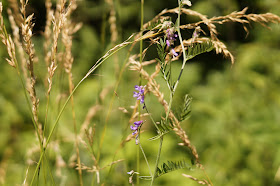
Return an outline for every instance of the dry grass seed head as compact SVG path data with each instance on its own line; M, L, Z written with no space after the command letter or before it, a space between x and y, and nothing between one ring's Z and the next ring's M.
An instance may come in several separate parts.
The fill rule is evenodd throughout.
M27 69L30 75L30 79L26 79L28 88L28 92L30 96L32 105L32 112L35 122L38 128L38 113L39 99L37 99L35 87L36 79L34 72L33 66L35 61L36 61L35 56L35 52L34 45L31 40L32 36L32 30L34 26L34 23L32 23L33 15L35 14L32 14L27 17L26 16L26 8L28 1L28 0L25 1L21 0L21 6L20 11L22 15L23 19L23 23L21 25L23 40L24 51L25 51L28 56L27 65Z
M9 4L9 6L12 10L13 14L13 16L18 27L20 27L20 26L23 22L23 18L20 12L20 8L17 0L8 0Z
M192 180L197 182L198 184L211 186L211 184L208 184L210 183L206 180L200 180L190 175L182 174L182 176L186 177Z
M22 63L20 63L23 74L26 80L27 78L28 80L27 66L27 61L24 55L24 51L23 46L20 39L20 30L15 21L14 16L15 14L12 13L11 9L8 9L7 11L9 16L9 20L11 25L11 27L13 31L13 37L17 50L19 54L20 62Z
M47 65L48 66L49 66L51 53L49 50L50 49L49 46L51 46L51 37L52 33L51 28L52 22L52 18L54 15L54 11L51 9L52 5L51 1L50 0L46 0L45 4L46 10L46 23L44 31L44 39L45 37L44 44L45 62Z
M57 67L57 48L59 36L63 27L63 26L66 21L66 17L67 11L65 13L64 9L66 1L64 0L60 0L62 1L58 1L56 6L57 6L56 10L55 15L52 16L53 32L52 31L53 34L51 51L46 53L45 59L47 64L49 63L48 61L50 57L50 64L48 68L48 78L47 76L48 82L48 88L47 95L49 95L52 87L52 81L55 71ZM47 34L48 36L44 36L46 37L48 37L50 36ZM70 8L66 9L69 10L70 10Z
M56 168L56 172L55 172L57 177L61 178L62 176L62 168L65 168L66 167L66 163L65 162L60 154L59 153L56 157L56 164L55 162Z
M99 105L95 105L91 107L88 111L85 119L81 127L79 135L82 138L83 137L85 130L89 128L90 123L92 119L96 114L102 107Z
M6 37L4 43L6 45L8 54L10 58L8 59L7 57L6 60L8 63L10 65L15 68L16 66L15 58L16 54L15 49L15 45L10 35L9 34L7 39Z
M29 63L33 63L34 62L35 52L34 46L31 40L32 36L32 30L34 26L34 22L33 24L32 21L34 14L31 14L25 19L21 26L23 39L24 41L24 49L27 54L28 54L29 58ZM31 66L28 68L32 68ZM31 65L33 64L28 64Z
M184 14L198 17L202 20L201 21L180 26L181 29L194 29L201 24L203 24L207 25L210 35L212 41L216 50L216 54L221 53L226 57L230 58L230 59L233 65L234 61L234 58L230 51L229 51L224 43L219 40L217 36L218 32L217 32L215 24L223 24L227 22L237 22L243 24L243 27L247 34L249 33L246 24L249 24L251 21L256 22L260 24L265 27L269 27L266 24L270 22L275 23L279 23L280 21L280 17L276 15L271 13L261 14L250 14L246 15L246 12L248 8L244 8L243 10L239 11L235 11L228 15L215 17L208 19L207 16L193 10L182 8L181 10ZM165 15L163 14L170 13L178 13L178 8L174 8L176 9L165 10L161 12L158 16ZM176 52L181 52L177 48Z
M87 143L79 136L78 139L80 143L84 145L84 146L88 151L90 153L91 157L94 162L95 166L99 169L98 163L96 158L94 154L92 153L91 149ZM76 158L77 160L77 156L75 156Z
M72 69L72 65L74 61L71 50L72 48L72 35L74 34L81 28L82 24L80 23L76 24L72 23L71 19L70 17L72 12L77 8L76 1L71 1L69 5L66 10L65 15L65 21L61 30L62 34L62 41L64 45L65 49L63 56L63 61L64 67L66 72L70 74Z
M108 5L109 5L110 9L110 14L109 21L110 27L111 37L111 41L114 45L115 44L118 38L118 34L116 20L116 13L114 4L113 0L105 0Z
M9 58L6 58L6 60L8 63L10 65L15 68L16 66L16 58L15 45L13 41L13 40L10 35L7 35L6 30L3 19L2 13L3 9L2 3L1 1L0 8L0 37L2 42L6 47L8 54Z

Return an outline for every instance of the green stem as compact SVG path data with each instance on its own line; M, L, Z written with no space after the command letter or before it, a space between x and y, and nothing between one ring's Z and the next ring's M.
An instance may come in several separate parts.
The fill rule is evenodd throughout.
M141 29L140 27L141 31L140 29L141 33L141 37L143 32L144 17L144 0L141 0ZM143 46L143 42L141 39L140 44L140 63L142 63L142 56Z
M144 107L149 116L152 121L152 122L156 128L159 135L160 133L161 135L161 132L153 118L147 108L146 104L144 102Z
M178 33L180 43L182 48L183 56L183 62L180 73L179 74L178 78L175 85L174 84L173 92L172 90L173 94L174 94L177 87L182 74L187 60L186 55L186 54L182 38L180 30L180 18L181 8L181 4L180 0L178 0L179 7L178 16L177 22L176 29Z
M160 158L161 152L163 141L163 135L161 135L160 140L158 152L156 160L155 168L154 173L152 177L151 186L152 186L156 177L156 175L157 171Z
M49 108L50 98L50 94L48 94L47 97L46 111L45 116L44 126L42 127L44 127L43 130L43 140L45 138L45 134L47 123L48 120L47 120Z
M138 144L140 149L141 149L143 155L145 160L148 167L148 168L150 175L151 176L152 176L152 172L150 167L149 164L149 163L146 156L144 151L141 145L140 141L139 140L139 144ZM140 137L140 136L139 135L139 137Z
M141 26L140 24L141 38L143 34L144 11L144 0L141 0ZM143 40L141 40L140 43L140 47L139 51L140 53L140 57L139 61L141 65L142 64L143 58ZM137 153L137 172L140 172L140 153L138 148ZM141 84L142 77L140 72L139 81L139 87ZM145 159L146 157L142 148L140 144L139 148L140 147L144 156ZM139 185L140 182L139 177L138 175L137 177L137 184ZM138 112L140 113L141 108L140 104L139 103ZM140 114L139 115L138 120L142 119L140 118ZM140 142L140 134L139 136L139 144ZM147 161L146 161L148 166L149 168L149 165Z

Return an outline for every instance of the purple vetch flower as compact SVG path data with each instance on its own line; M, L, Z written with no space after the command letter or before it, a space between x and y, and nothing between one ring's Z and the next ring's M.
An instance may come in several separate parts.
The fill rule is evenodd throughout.
M169 47L171 47L171 45L174 45L174 42L178 36L175 32L175 28L173 27L166 30L166 45ZM178 55L173 48L171 48L171 52L173 56L173 57L177 57Z
M177 54L176 51L173 49L171 49L171 54L172 52L173 57L177 57L178 56L178 52Z
M136 99L141 101L140 102L142 105L144 102L144 96L145 86L140 86L136 85L135 88L136 91L139 91L137 92L134 91L133 97L134 97L138 98Z
M169 48L170 46L170 41L168 40L166 40L166 43Z
M143 122L141 119L140 121L138 121L134 122L134 125L136 126L132 126L131 124L130 128L133 132L132 135L134 135L138 132L138 128L140 127Z
M174 42L178 36L175 32L175 29L174 28L170 28L166 30L166 43L168 47L169 47L174 44Z

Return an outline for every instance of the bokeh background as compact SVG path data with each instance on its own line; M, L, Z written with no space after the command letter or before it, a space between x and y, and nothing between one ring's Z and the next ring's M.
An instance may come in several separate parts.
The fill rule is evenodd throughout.
M211 52L194 58L187 64L175 98L174 108L180 104L185 94L193 96L191 117L181 124L199 153L201 162L214 185L269 185L273 186L280 185L280 45L280 24L268 24L270 30L256 23L250 23L248 36L239 23L230 23L221 26L217 26L220 38L228 47L235 57L235 64L231 64L230 60ZM96 129L94 140L98 148L111 98L113 94L117 94L108 123L100 161L101 167L111 162L120 143L130 132L129 114L122 114L117 107L125 107L130 111L129 106L134 104L133 88L139 81L139 74L126 70L123 75L117 92L113 91L121 66L126 58L129 48L125 48L109 59L81 85L75 94L75 107L78 129L83 124L89 109L96 105L101 105L96 114L90 122L90 126ZM39 152L32 152L38 144L19 80L15 70L4 61L7 55L4 45L0 44L0 153L1 185L17 185L22 184L28 170L29 180L36 166L28 164L29 160L38 161ZM140 0L114 0L117 28L117 40L112 42L109 22L110 10L108 3L102 0L80 0L73 17L74 22L82 22L83 26L74 37L72 52L74 56L73 79L76 85L97 60L109 49L116 44L121 42L140 29ZM71 120L71 108L68 104L52 139L54 147L48 153L57 184L65 185L78 185L78 173L69 164L72 155L75 154L73 126ZM269 12L280 15L280 0L193 0L191 9L195 10L210 17L224 15L248 7L248 13L264 13ZM44 120L46 102L45 98L46 66L42 61L44 57L42 32L44 28L45 18L44 0L29 0L28 13L35 13L34 41L38 63L34 65L37 78L37 91L40 102L40 119ZM128 185L128 176L126 172L136 168L136 157L137 147L134 141L129 141L117 154L115 159L126 159L115 166L109 175L109 168L101 172L101 180L109 185ZM165 136L161 163L168 160L177 161L183 159L190 163L191 158L189 150L178 146L180 139L173 134ZM54 120L65 99L68 88L65 72L60 69L55 77L50 111L51 115L50 121ZM161 177L156 180L156 185L197 185L197 183L181 175L181 173L189 174L200 179L206 179L202 172L194 167L193 170L180 170ZM144 22L148 21L164 9L174 8L178 5L176 0L145 0ZM143 134L142 142L152 165L157 153L157 141L151 142L146 139L156 134L147 120L147 132ZM154 117L159 121L163 110L152 94L146 96L146 101ZM93 163L88 150L81 144L81 162L92 167ZM92 173L83 171L84 185L91 185L93 178ZM11 34L5 7L9 6L8 0L3 0L5 24ZM148 60L157 57L155 51L151 49L144 60ZM140 172L148 175L147 168L142 157ZM164 82L159 75L157 79L161 84L161 90L168 95ZM56 164L58 154L66 164L60 167ZM190 16L183 16L181 21L186 23L194 19ZM138 53L139 49L138 44L131 54ZM190 37L192 32L185 32L185 37ZM152 71L155 67L152 65L145 70ZM148 46L149 42L144 42L144 46ZM143 185L149 184L143 180Z

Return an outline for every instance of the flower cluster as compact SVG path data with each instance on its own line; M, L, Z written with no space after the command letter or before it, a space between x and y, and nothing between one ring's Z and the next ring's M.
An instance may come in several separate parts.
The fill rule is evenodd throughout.
M166 43L168 47L169 47L174 44L174 42L178 36L175 32L174 26L173 28L170 28L166 30L166 36L167 38Z
M171 45L174 45L174 42L178 36L175 32L174 26L173 28L170 28L166 30L166 43L168 47L171 47ZM173 56L173 57L177 57L178 55L174 49L172 47L171 52Z
M136 99L141 101L140 102L142 105L144 102L144 96L145 86L140 86L136 85L135 88L136 91L139 91L137 92L134 91L133 97L134 97L138 98Z
M144 98L145 86L139 86L137 85L134 87L136 91L133 92L133 97L138 98L136 99L141 101L139 102L142 104L144 104L144 105L143 109L145 107L144 100ZM136 139L136 143L137 145L139 140L138 137L138 132L139 128L143 123L143 122L141 119L140 121L136 121L134 122L134 126L132 125L131 124L130 128L133 132L132 135L133 135L137 134Z
M140 121L138 121L134 122L134 125L136 126L132 126L132 124L130 127L133 132L132 135L134 135L138 132L138 128L140 127L143 122L141 119Z

